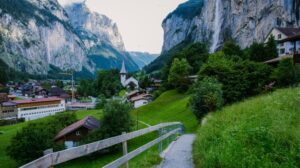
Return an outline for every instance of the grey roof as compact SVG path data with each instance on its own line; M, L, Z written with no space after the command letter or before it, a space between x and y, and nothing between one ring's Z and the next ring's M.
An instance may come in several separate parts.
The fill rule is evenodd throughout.
M99 128L100 124L100 122L96 119L93 117L89 116L85 118L74 123L63 129L63 130L59 132L55 138L55 140L59 139L76 130L79 128L84 127L90 130L94 129Z
M300 34L300 28L277 28L278 30L284 34L289 37L294 36Z
M18 105L14 102L4 102L3 101L2 106L7 107L11 106L15 106Z
M126 71L125 62L123 60L122 67L120 73L121 74L126 74L127 72Z

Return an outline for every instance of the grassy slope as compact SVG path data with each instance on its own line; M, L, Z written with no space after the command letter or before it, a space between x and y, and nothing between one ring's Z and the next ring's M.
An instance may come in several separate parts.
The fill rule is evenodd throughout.
M137 109L132 112L133 118L136 119L137 112L139 115L139 120L151 125L154 125L165 122L171 122L178 121L183 122L188 132L195 132L198 125L197 121L192 113L189 109L187 105L189 96L185 95L179 94L175 91L164 92L160 97L150 104ZM103 156L95 154L89 157L80 158L70 162L63 164L58 167L66 167L79 168L83 165L87 168L92 168L101 167L114 160L121 156L123 154L120 152L116 154L107 155ZM158 147L154 145L154 147L138 156L129 162L129 167L142 167L146 168L158 164L161 160L158 155ZM156 138L157 138L157 132L145 136L137 138L133 140L128 142L129 151L133 150ZM146 126L142 124L139 124L139 129L140 129ZM164 145L165 148L165 142Z
M182 122L185 126L187 132L193 132L197 129L198 123L196 119L188 106L188 102L189 96L185 95L179 94L175 91L168 91L163 94L156 100L148 105L135 110L133 113L136 118L137 113L138 115L139 113L139 120L151 125L154 125L165 122L171 122L178 121Z
M283 167L300 167L300 88L293 88L291 89L285 89L276 91L276 92L254 98L225 108L221 111L213 114L210 116L206 125L199 128L197 139L194 145L194 157L197 167Z
M38 122L43 120L47 120L47 118L42 118L42 119L26 122L14 125L8 126L4 126L0 127L0 132L3 132L3 134L0 134L0 167L10 168L11 167L17 167L17 165L15 161L11 159L6 155L5 151L10 142L10 139L19 131L25 126L32 122ZM76 112L77 118L80 119L85 118L83 117L90 115L100 119L101 115L101 111L97 110L92 110L88 111L84 111Z

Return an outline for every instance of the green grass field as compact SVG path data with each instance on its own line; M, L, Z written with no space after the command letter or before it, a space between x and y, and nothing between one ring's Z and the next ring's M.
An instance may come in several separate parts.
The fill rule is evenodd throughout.
M198 126L198 123L188 106L188 102L189 96L187 95L178 94L176 91L168 91L163 94L157 99L153 102L147 105L140 108L136 109L132 112L133 118L136 120L138 113L139 120L148 124L153 125L166 122L173 122L178 121L182 122L185 126L188 132L195 132ZM92 168L101 167L122 156L121 150L119 153L102 156L97 154L87 157L77 159L73 161L68 162L57 167L70 168L79 168L83 165L87 168ZM129 167L139 168L142 167L147 168L159 164L161 160L159 156L158 149L157 145L152 148L138 156L129 162ZM158 136L156 131L152 133L132 140L128 142L129 152L157 138ZM144 128L146 125L139 123L139 129ZM165 141L163 146L166 147Z
M17 166L16 162L8 157L5 152L7 147L10 143L10 139L19 131L25 126L32 122L39 122L45 120L47 120L48 117L40 119L31 121L18 124L9 126L4 126L0 127L0 132L2 132L2 134L0 134L0 167L6 168L10 168L17 167ZM78 119L81 119L87 116L93 116L99 119L100 118L102 113L101 110L91 110L87 111L84 111L76 112L76 115Z
M148 124L153 125L154 125L165 122L171 122L178 121L183 123L186 128L186 131L190 133L195 132L198 126L198 122L188 106L189 96L187 95L179 94L175 91L169 91L164 93L158 98L153 102L146 106L144 106L133 111L134 118L138 116L139 120Z
M194 161L198 167L226 167L230 168L249 167L280 167L285 168L300 167L300 87L280 90L244 101L225 108L218 112L212 114L208 116L207 124L199 128L196 141L194 144Z

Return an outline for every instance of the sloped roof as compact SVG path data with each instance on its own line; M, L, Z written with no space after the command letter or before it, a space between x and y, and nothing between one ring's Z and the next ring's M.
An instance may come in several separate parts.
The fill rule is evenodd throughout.
M141 94L143 95L139 95L134 97L129 100L132 102L134 102L140 100L148 100L152 98L152 95L148 94Z
M49 95L52 96L59 96L67 93L62 89L58 87L54 87L49 90Z
M72 124L62 130L56 135L55 140L57 140L76 130L79 128L84 127L90 130L92 129L99 128L100 124L100 122L96 119L93 117L89 116Z
M3 106L5 107L16 106L17 104L13 102L3 102L2 105Z
M277 28L278 30L284 34L289 37L294 36L300 34L300 28Z
M298 35L291 36L282 40L279 41L279 43L282 43L290 41L291 42L299 41L300 39L300 34L296 34Z

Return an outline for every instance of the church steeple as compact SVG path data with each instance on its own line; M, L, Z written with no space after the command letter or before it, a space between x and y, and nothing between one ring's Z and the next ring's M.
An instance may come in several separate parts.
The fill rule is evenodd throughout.
M126 71L125 63L123 60L122 67L120 73L120 78L122 86L125 87L127 78L126 76L127 72Z
M125 62L123 60L122 67L120 73L121 74L127 74L125 64Z

